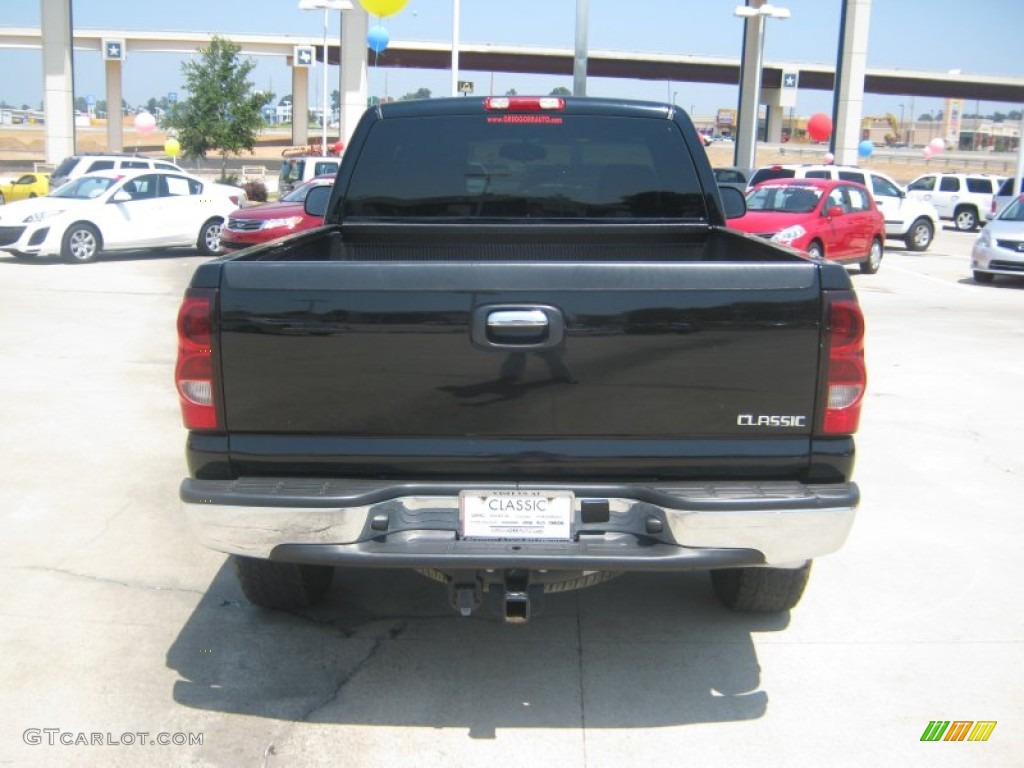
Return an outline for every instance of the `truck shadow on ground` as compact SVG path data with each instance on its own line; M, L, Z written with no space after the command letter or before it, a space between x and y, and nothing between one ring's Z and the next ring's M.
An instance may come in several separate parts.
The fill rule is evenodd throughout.
M410 571L339 571L326 603L314 610L294 613L267 612L246 603L235 583L232 566L226 562L167 653L167 665L180 675L173 688L174 701L192 708L299 722L465 728L472 738L494 738L498 728L621 728L751 720L765 715L769 695L760 688L760 670L750 633L782 631L789 623L789 614L765 617L729 613L717 604L706 573L629 574L590 589L547 596L544 612L526 625L508 625L483 610L464 620L448 607L445 587Z

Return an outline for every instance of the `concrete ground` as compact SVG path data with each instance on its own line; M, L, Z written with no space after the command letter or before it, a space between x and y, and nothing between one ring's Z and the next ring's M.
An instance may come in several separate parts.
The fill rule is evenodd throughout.
M0 575L0 765L65 766L534 766L617 768L624 766L1019 766L1024 752L1024 615L1019 609L1020 551L1024 538L1021 394L1024 390L1024 277L980 287L968 277L970 235L946 230L924 255L891 244L877 276L853 276L867 317L870 388L858 444L862 508L846 547L817 562L804 601L789 615L768 618L728 614L716 604L705 574L625 576L601 586L551 598L545 613L526 626L506 626L482 614L465 621L446 608L444 589L412 573L341 573L325 606L300 614L266 613L245 604L224 556L201 548L185 528L177 498L185 441L172 382L176 309L192 269L203 260L186 251L112 258L94 264L22 263L0 255L0 443L4 475L0 488ZM920 742L932 720L997 721L988 742Z

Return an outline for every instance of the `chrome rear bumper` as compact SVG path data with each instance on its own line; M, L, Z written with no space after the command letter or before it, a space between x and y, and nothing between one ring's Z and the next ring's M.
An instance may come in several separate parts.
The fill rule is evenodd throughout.
M632 570L682 570L743 565L793 566L834 551L844 543L855 516L860 494L855 484L809 485L794 482L625 484L493 483L398 483L357 480L246 478L233 481L184 480L180 491L190 525L202 543L218 551L261 558L363 567L521 568ZM497 490L570 490L575 496L574 533L572 541L487 541L459 539L459 491L483 488ZM607 514L583 513L584 501Z

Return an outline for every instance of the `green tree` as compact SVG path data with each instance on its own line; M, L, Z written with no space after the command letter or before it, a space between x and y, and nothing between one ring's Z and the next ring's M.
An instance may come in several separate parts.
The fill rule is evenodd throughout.
M555 88L551 91L549 95L554 96L572 96L572 91L564 86L560 86Z
M414 92L403 95L400 99L403 101L408 100L431 99L431 90L428 88L422 87Z
M208 47L202 50L200 58L182 63L182 70L189 99L177 104L164 116L163 127L176 129L182 150L188 157L204 157L208 151L219 151L222 160L221 175L225 176L227 157L253 148L258 130L263 124L261 107L274 98L274 94L256 91L248 77L256 65L252 59L239 60L240 46L214 34Z

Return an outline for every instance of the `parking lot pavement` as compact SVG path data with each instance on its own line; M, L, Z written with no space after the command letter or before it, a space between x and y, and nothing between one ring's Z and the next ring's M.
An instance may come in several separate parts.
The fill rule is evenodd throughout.
M853 275L867 318L870 389L858 443L862 508L845 548L817 562L805 599L789 616L732 616L716 606L705 574L624 576L599 587L549 598L546 612L526 626L508 626L481 615L464 621L447 608L442 588L412 573L342 573L325 606L302 614L266 614L244 603L224 557L201 548L185 529L176 494L184 472L183 439L172 380L177 305L191 271L202 259L183 252L73 266L0 261L0 415L5 480L0 487L3 593L0 599L0 764L44 766L523 766L607 768L648 765L1013 765L1024 755L1024 698L1018 688L1024 661L1024 617L1019 610L1019 543L1024 537L1020 394L1024 389L1024 279L974 285L966 262L972 236L945 229L923 255L890 247L878 275ZM987 742L922 743L921 735L932 720L997 722Z

